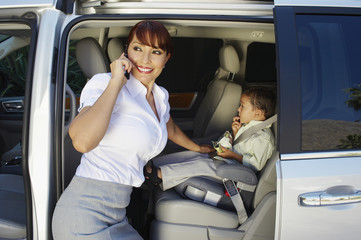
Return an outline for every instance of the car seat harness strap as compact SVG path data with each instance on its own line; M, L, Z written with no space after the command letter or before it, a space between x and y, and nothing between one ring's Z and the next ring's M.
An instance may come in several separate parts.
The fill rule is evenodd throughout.
M223 183L228 193L235 208L237 212L239 223L241 224L247 220L248 218L247 213L245 209L243 201L239 191L233 181L225 178L223 179Z

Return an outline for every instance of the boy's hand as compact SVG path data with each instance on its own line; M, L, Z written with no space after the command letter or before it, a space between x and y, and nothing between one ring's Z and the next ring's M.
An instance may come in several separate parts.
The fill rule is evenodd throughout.
M217 152L217 155L222 157L225 158L233 158L234 154L234 152L228 149L223 147L224 146L220 146L222 151L223 152Z
M233 159L237 161L242 164L243 156L236 153L231 150L228 149L221 146L221 148L223 152L221 153L217 152L217 155L221 157L229 159Z
M234 118L233 116L232 129L233 133L233 137L235 137L238 131L241 127L240 118L239 116L235 116Z

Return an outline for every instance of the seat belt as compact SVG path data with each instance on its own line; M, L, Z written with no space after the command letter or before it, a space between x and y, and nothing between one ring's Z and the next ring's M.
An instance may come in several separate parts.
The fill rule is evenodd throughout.
M247 139L257 132L265 128L271 124L272 124L277 121L277 114L276 114L264 121L263 122L251 127L241 134L233 143L233 145L234 145Z
M233 181L226 178L223 178L223 183L237 212L239 223L241 224L247 220L248 218L247 212L246 212L242 198L239 191L238 190ZM247 139L257 132L263 129L277 121L277 114L274 115L261 123L260 123L248 129L239 136L233 143L234 146L236 144Z
M237 212L239 223L241 224L247 220L248 218L247 212L246 212L242 198L240 194L233 181L225 178L224 180L223 178L223 183L228 193L235 208Z

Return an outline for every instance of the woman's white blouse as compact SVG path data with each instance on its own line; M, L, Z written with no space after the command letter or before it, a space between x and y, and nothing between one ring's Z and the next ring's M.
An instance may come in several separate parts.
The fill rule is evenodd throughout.
M82 156L81 163L78 167L76 173L77 176L118 183L138 187L144 182L143 168L148 161L160 153L165 147L168 137L166 125L170 116L169 114L170 108L168 101L169 97L168 93L165 89L154 84L152 92L153 92L156 107L160 121L157 118L146 99L146 87L132 76L130 78L120 92L115 104L107 132L97 147ZM86 85L81 94L79 111L86 106L92 106L104 91L111 77L110 73L96 74Z

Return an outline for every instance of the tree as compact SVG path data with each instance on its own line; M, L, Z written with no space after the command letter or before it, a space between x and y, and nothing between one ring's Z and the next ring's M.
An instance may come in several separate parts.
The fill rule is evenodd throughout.
M350 94L350 99L346 101L347 106L354 109L355 111L359 111L361 108L361 84L358 84L356 87L350 88L345 89L346 92Z

